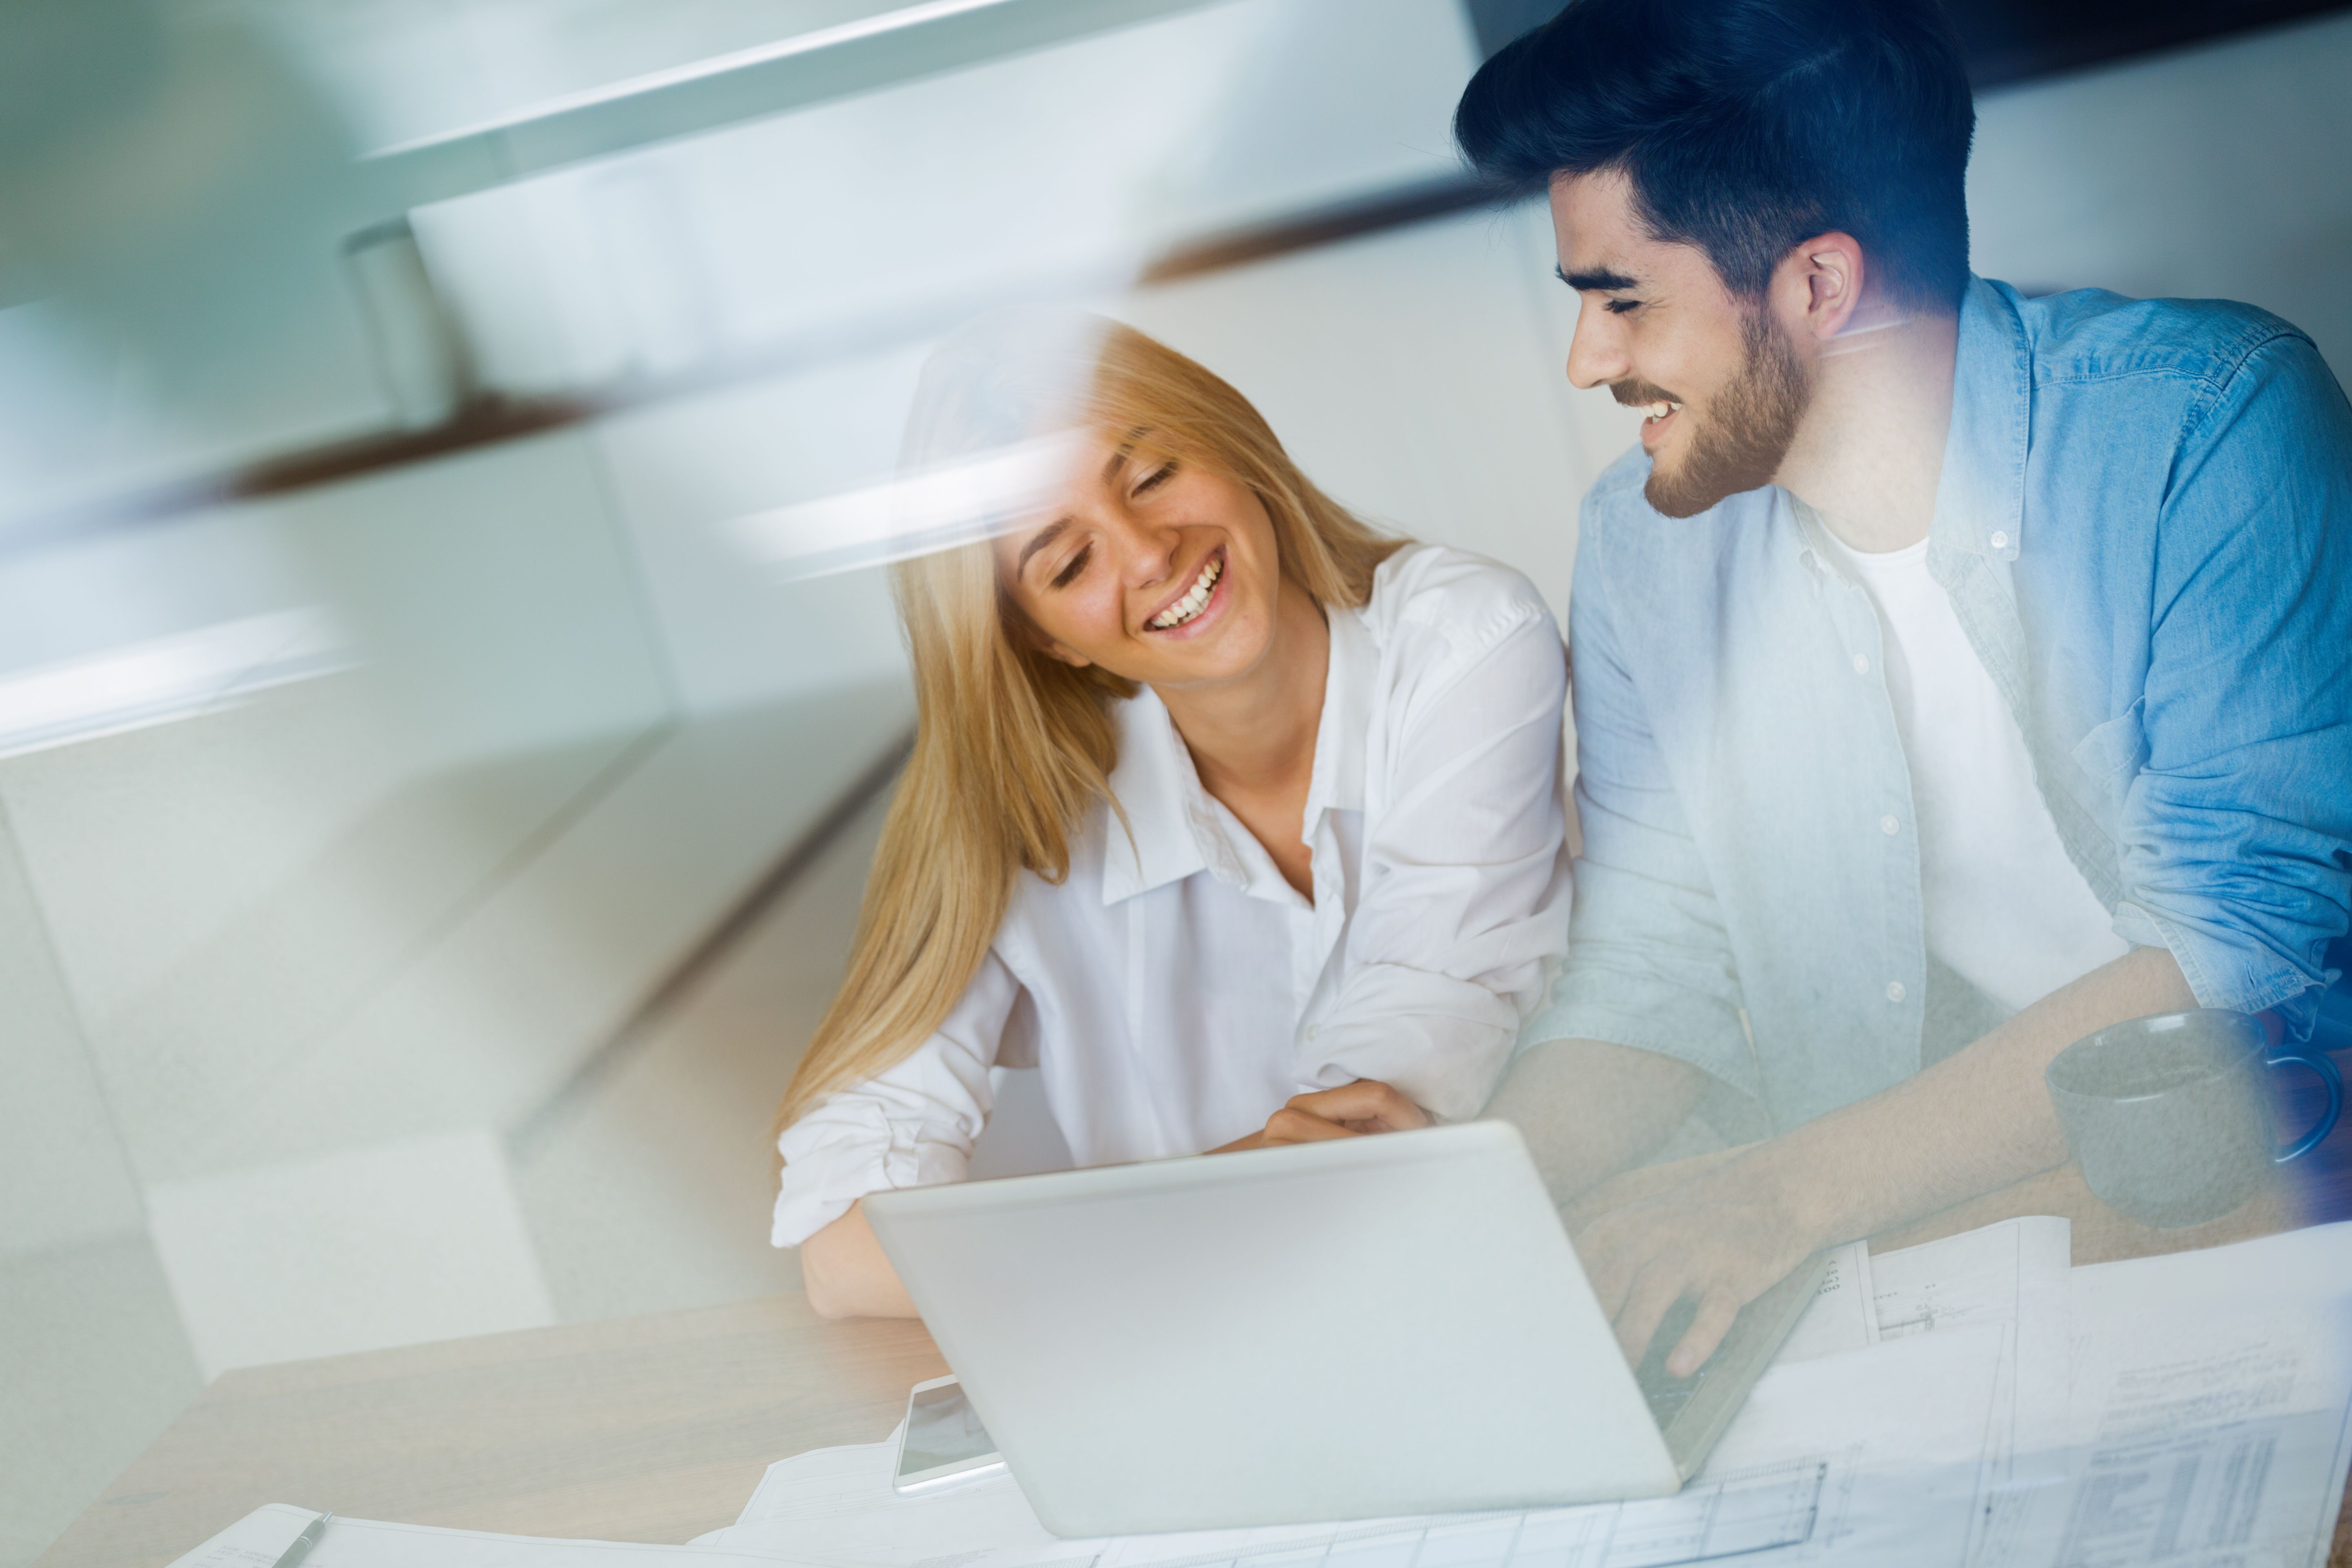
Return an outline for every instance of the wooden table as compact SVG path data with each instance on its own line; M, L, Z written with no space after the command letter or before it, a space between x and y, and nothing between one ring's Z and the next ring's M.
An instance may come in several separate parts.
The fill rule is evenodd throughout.
M881 1439L898 1422L908 1385L948 1370L922 1327L909 1322L824 1322L796 1295L233 1372L220 1377L39 1560L37 1568L159 1568L264 1502L281 1501L371 1518L519 1533L676 1543L732 1521L770 1461L811 1447ZM1909 1245L2018 1214L2063 1214L2074 1221L2074 1261L2085 1263L2210 1246L2286 1228L2296 1221L2285 1194L2274 1192L2214 1226L2163 1233L2130 1224L2095 1202L2071 1170L2060 1170L1883 1239L1885 1247ZM2330 1568L2352 1568L2352 1507L2345 1510L2329 1559Z
M771 1461L812 1447L882 1439L900 1418L909 1385L948 1370L921 1325L905 1321L826 1322L793 1295L225 1373L38 1560L38 1568L143 1568L168 1563L264 1502L278 1501L362 1517L515 1533L675 1543L732 1522Z

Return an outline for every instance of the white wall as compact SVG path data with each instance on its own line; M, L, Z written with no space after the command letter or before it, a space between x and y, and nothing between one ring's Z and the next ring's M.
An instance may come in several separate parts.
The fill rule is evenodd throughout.
M929 321L940 331L981 301L1057 292L1076 277L1117 282L1155 248L1202 231L1450 172L1450 109L1476 59L1465 24L1453 0L1232 0L1145 25L569 170L424 210L415 219L432 266L481 345L485 376L499 387L571 386L873 329L906 339Z
M69 984L89 1025L109 1038L164 994L173 1050L238 1051L259 1065L283 1053L278 1037L332 1016L483 881L633 736L667 719L666 675L641 618L632 570L574 437L489 451L248 509L155 537L150 557L236 534L260 538L304 566L307 590L333 602L367 670L279 689L223 712L0 761L0 785ZM181 1087L152 1088L165 1116L199 1115ZM474 775L500 758L541 758L495 782ZM159 1063L140 1056L121 1065L131 1094Z
M1155 249L1213 229L1449 173L1451 104L1476 62L1466 24L1453 0L1240 0L445 203L415 217L432 267L477 343L488 384L522 391L575 387L763 359L781 364L774 375L604 421L597 454L638 553L652 609L688 711L774 700L842 679L893 677L903 668L893 618L877 573L783 585L721 536L730 519L876 483L890 473L915 374L931 340L968 314L995 302L1118 290Z
M2258 304L2309 331L2341 378L2352 373L2352 14L1990 93L1979 103L1979 132L1969 182L1975 268L2034 291L2096 285L2136 296L2224 297Z
M856 681L904 681L904 658L885 575L877 570L793 583L745 553L724 530L736 518L868 485L896 461L900 417L911 395L924 348L919 344L814 366L805 372L650 406L602 422L593 438L617 510L629 531L651 613L659 624L683 708L700 713L807 695Z

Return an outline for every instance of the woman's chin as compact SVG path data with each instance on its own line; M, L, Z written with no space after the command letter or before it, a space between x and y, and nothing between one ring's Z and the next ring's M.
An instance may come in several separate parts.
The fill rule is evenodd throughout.
M1141 678L1156 687L1185 687L1213 684L1243 678L1259 669L1271 650L1270 617L1238 613L1205 635L1179 643L1160 643L1154 647L1153 674Z

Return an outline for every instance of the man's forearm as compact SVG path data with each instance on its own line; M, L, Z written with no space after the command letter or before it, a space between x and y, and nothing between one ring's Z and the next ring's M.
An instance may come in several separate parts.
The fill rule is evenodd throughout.
M1483 1114L1517 1126L1556 1203L1566 1205L1601 1182L1642 1162L1664 1144L1696 1108L1707 1080L1701 1070L1670 1057L1600 1041L1570 1039L1539 1043L1517 1058Z
M1803 1226L1824 1243L1865 1237L2063 1164L2069 1152L2042 1076L2050 1059L2074 1041L2118 1021L2198 1005L2173 957L2162 948L2138 948L2047 996L1954 1056L1895 1088L1827 1115L1759 1147L1742 1161L1745 1179L1764 1184L1794 1209Z

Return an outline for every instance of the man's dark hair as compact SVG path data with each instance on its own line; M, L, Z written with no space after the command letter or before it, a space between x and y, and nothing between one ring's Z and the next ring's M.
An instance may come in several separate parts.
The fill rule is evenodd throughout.
M1702 249L1734 294L1760 296L1779 261L1801 240L1836 228L1859 239L1889 292L1916 306L1955 310L1967 282L1968 239L1964 176L1975 120L1970 91L1950 26L1937 0L1572 0L1554 19L1502 48L1475 75L1457 109L1454 129L1464 153L1486 179L1516 195L1543 191L1555 175L1622 170L1654 236Z

